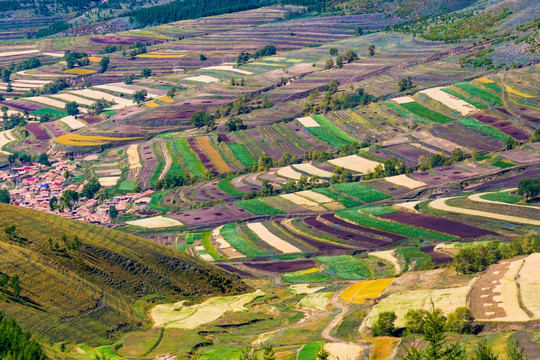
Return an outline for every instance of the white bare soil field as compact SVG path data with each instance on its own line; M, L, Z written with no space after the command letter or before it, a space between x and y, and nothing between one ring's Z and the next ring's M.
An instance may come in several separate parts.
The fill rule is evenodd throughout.
M448 200L452 198L441 198L433 201L428 205L435 210L447 211L448 212L488 218L505 221L521 224L540 226L540 220L536 220L527 218L520 217L487 212L478 210L469 209L450 206L446 204L447 199Z
M396 204L393 205L393 207L400 208L407 210L413 211L414 212L418 212L415 207L422 202L424 201L422 200L418 200L420 201L413 201Z
M303 206L314 207L316 207L315 208L320 206L319 204L304 197L298 195L294 193L289 193L291 194L284 194L279 196L282 197L282 198L292 202L297 205Z
M292 253L301 252L301 250L281 239L272 233L261 223L247 223L248 228L254 232L259 238L269 245L275 248L279 251L285 254L288 253Z
M458 111L461 115L466 116L473 112L477 110L474 106L463 100L459 98L444 92L442 87L437 87L419 91L422 93L443 104L449 108L453 110Z
M321 125L311 117L310 116L306 116L308 117L297 118L298 122L305 127L320 127Z
M77 119L76 120L74 116L68 116L61 119L59 120L64 123L73 130L77 130L86 127L86 124L81 121Z
M296 171L290 166L291 165L280 168L276 173L278 176L290 179L298 180L301 178L302 174Z
M54 98L55 98L69 102L77 102L77 104L81 105L90 106L92 105L96 102L94 101L77 96L71 94L65 93L60 93L51 95L50 96Z
M311 190L304 190L306 191L301 191L296 193L296 195L306 198L320 204L329 203L334 202L334 200L322 194L320 194Z
M22 55L30 54L39 53L40 51L36 49L31 49L29 50L23 50L4 52L0 52L0 57L8 57Z
M228 65L220 65L216 66L212 66L201 68L201 70L214 70L229 71L246 75L252 75L253 73L249 71L242 70L232 67L234 66Z
M110 187L115 186L120 178L120 176L110 176L108 177L103 177L98 179L98 183L99 182L101 186L106 187Z
M155 217L147 218L136 220L126 222L127 224L141 227L154 229L155 228L163 228L177 226L182 226L182 223L174 219L169 218L162 216L157 216Z
M112 109L118 109L129 106L135 105L134 101L115 96L109 94L104 92L87 89L83 89L81 90L76 90L70 91L70 93L84 97L97 100L104 99L108 101L112 101L117 103L110 108Z
M335 166L344 168L358 173L365 174L373 170L376 166L380 164L380 163L370 160L361 157L357 155L352 155L343 157L327 161L331 164Z
M493 296L493 300L499 304L504 310L507 315L503 318L498 318L490 319L490 321L507 321L518 322L531 320L525 312L520 306L518 298L518 290L516 278L523 264L524 259L514 261L510 262L509 270L504 275L499 284L495 285L494 293L500 293L500 295Z
M142 168L142 165L140 161L140 157L138 151L138 146L137 144L133 144L128 147L126 152L128 156L129 171L135 178L139 175Z
M419 181L410 178L404 174L401 175L393 176L384 178L386 181L396 185L405 187L410 189L414 189L422 187L427 185L423 182Z
M34 97L29 97L24 99L34 102L43 104L49 106L55 107L59 109L64 109L66 104L65 102L60 101L52 99L48 97L41 96L38 96Z
M540 262L540 253L536 253L528 256L525 260L519 274L519 285L522 304L530 311L535 319L540 319L540 278L539 274Z
M300 163L302 164L298 164L292 165L293 168L297 170L308 174L311 176L316 175L323 178L330 178L332 175L332 173L328 171L320 169L316 167L310 163Z
M15 138L12 134L12 128L11 130L7 130L0 132L0 153L6 155L11 155L11 153L3 150L1 150L4 146L11 142L15 140Z
M361 345L350 343L326 343L323 348L330 353L333 359L344 359L355 360L360 359L364 349Z
M415 102L415 101L412 97L408 96L402 96L404 97L400 97L391 99L392 100L399 104L403 104L408 103Z
M246 311L245 305L251 302L257 298L264 295L264 292L259 289L252 293L227 297L214 297L202 303L191 306L184 306L185 301L178 302L173 304L162 304L158 305L151 310L151 316L154 321L154 327L158 327L180 329L194 329L200 326L214 321L218 319L227 312L239 312Z
M220 80L217 78L205 75L198 75L200 76L189 77L182 79L185 80L197 82L208 83L218 82Z

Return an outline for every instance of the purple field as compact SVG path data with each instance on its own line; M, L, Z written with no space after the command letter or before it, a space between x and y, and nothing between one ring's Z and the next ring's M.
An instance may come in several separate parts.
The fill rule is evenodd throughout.
M392 242L396 242L405 239L403 236L374 229L363 227L359 225L353 224L341 219L336 217L335 214L324 214L319 216L324 220L332 223L344 228L350 229L354 231L366 233L370 233L376 235L382 236L389 239Z
M349 252L352 252L352 250L348 248L335 244L331 244L317 241L292 232L289 229L279 222L276 223L289 235L296 238L317 249L320 253L325 255L334 254L334 255L341 254Z
M40 123L27 124L26 129L29 131L35 136L36 140L42 141L49 140L50 138L49 134L42 128Z
M450 122L446 124L433 127L430 131L433 135L446 139L466 148L475 149L482 151L487 151L492 152L500 150L504 147L504 142L487 135L472 131L471 130L456 122Z
M465 238L469 238L490 235L498 235L497 233L461 223L445 219L422 215L409 212L398 212L379 216L383 218L411 225L425 228Z
M32 111L38 110L44 107L37 104L33 104L21 102L14 100L5 100L7 101L2 101L1 100L0 105L4 105L12 108L18 110L25 111L23 110Z
M435 247L436 246L427 246L421 248L421 251L427 254L432 258L432 262L436 265L448 264L452 262L453 258L450 256L446 254L434 251Z
M317 230L323 232L330 234L332 238L338 238L346 241L353 242L356 247L370 249L382 246L389 244L382 240L373 238L363 235L336 228L333 227L318 221L316 217L308 217L304 219L304 223L308 226Z
M279 261L275 262L267 263L256 262L244 263L244 265L260 270L269 272L284 273L293 272L310 269L316 266L315 262L312 260L298 260L296 261Z
M237 274L243 277L253 277L253 274L250 273L237 268L230 265L224 264L217 264L217 266L227 271L232 273Z
M482 113L475 113L470 115L471 117L483 123L494 127L498 129L504 133L513 137L518 140L528 140L529 136L521 130L513 125L511 122L505 121L490 115Z

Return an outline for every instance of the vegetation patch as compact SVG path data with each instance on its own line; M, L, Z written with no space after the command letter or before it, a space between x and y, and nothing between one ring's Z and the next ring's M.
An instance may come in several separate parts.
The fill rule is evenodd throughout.
M304 345L297 355L297 359L300 360L315 360L317 357L318 352L322 349L323 345L321 342L314 341Z
M318 123L326 128L333 134L338 138L346 142L353 143L358 142L358 140L350 136L338 127L333 123L331 122L322 115L313 115L312 118L318 122L316 123Z
M379 191L368 188L362 185L358 182L349 183L335 184L332 187L337 190L360 200L366 203L383 200L390 196Z
M400 105L411 112L417 115L439 123L445 123L450 121L454 121L454 119L445 115L425 107L415 101L415 102L404 103Z
M190 148L188 144L186 139L182 139L180 140L174 140L173 145L176 151L181 155L189 170L192 174L201 177L206 173L206 169L200 160L194 152Z
M236 189L236 188L231 185L231 180L234 178L228 178L221 180L218 184L218 188L222 191L232 196L242 196L244 193Z
M257 199L241 200L233 202L238 206L244 209L250 213L254 215L271 215L286 214L286 212L273 207L261 201L260 199L256 198Z
M491 126L485 124L470 117L465 118L457 121L462 125L465 126L481 133L491 136L500 140L507 141L505 140L509 137L501 131Z
M474 85L469 82L463 82L461 83L456 83L455 86L471 94L487 101L491 103L503 106L501 98L497 95L489 91L480 88Z
M256 163L255 161L250 154L245 148L242 144L240 144L229 142L231 143L227 143L227 145L234 154L236 157L244 166L249 167L255 165Z
M238 234L236 224L227 224L221 229L220 233L230 245L234 247L238 251L243 254L249 257L259 257L268 255L268 254L260 250L251 244L245 239Z
M505 192L496 192L484 194L480 196L483 199L493 201L502 202L510 204L515 204L522 200L524 198L523 197L516 195L514 195L507 191L503 191Z
M372 277L372 273L368 266L360 260L349 255L340 255L342 256L326 257L321 256L316 259L331 268L325 272L334 275L341 279L348 280L355 280L368 279Z

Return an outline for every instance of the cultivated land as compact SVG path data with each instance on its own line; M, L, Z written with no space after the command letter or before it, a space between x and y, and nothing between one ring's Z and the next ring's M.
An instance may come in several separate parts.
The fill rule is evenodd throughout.
M173 21L187 10L154 14L150 25L139 15L125 15L127 11L168 2L110 1L106 4L44 5L35 9L19 1L6 2L0 27L0 117L0 200L9 194L11 205L0 204L0 277L20 275L21 295L11 281L0 287L0 311L15 319L43 345L49 358L90 360L99 355L111 359L239 359L243 349L252 344L256 358L262 357L260 344L272 344L279 359L314 360L322 347L339 359L401 359L417 336L405 331L407 311L437 307L447 316L463 306L470 310L476 334L447 334L471 350L483 338L502 359L514 338L533 360L539 357L538 267L540 219L538 196L517 190L521 179L540 179L540 68L538 22L540 7L536 1L387 1L366 5L348 0L271 5L239 2L234 9L211 8L219 15ZM376 337L373 330L381 312L395 312L395 331ZM50 36L35 33L58 21Z

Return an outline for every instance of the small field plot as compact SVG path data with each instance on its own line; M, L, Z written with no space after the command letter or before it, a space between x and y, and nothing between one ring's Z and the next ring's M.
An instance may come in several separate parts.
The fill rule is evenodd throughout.
M344 168L361 174L365 174L371 171L373 171L376 166L380 164L380 163L370 160L361 157L357 155L352 155L343 157L327 161L331 164L335 166Z
M449 108L453 110L458 111L461 115L466 116L477 109L474 106L463 100L444 91L442 87L437 87L420 91L420 93L425 94L435 100L440 102Z
M364 303L368 299L375 299L379 297L387 286L389 286L395 279L391 277L390 279L386 279L370 280L362 281L352 285L343 292L340 296L342 299L348 302L359 303Z
M364 349L361 345L350 343L328 343L324 345L324 349L330 353L333 359L360 359Z
M182 226L182 223L174 219L169 218L162 216L154 217L136 220L126 222L127 224L145 228L155 229L158 228L164 228L169 227Z
M358 182L359 183L346 183L336 184L331 187L347 195L349 195L366 203L383 200L390 196L379 191L366 187L362 185Z
M70 129L75 130L77 130L86 127L86 124L79 120L78 120L73 116L68 116L63 118L59 120L67 125Z
M301 252L301 250L290 244L272 233L261 223L250 223L246 226L251 230L262 240L266 243L284 254L289 253Z
M459 307L463 307L467 306L467 294L477 279L473 279L467 285L460 287L443 289L427 290L419 290L407 291L393 294L384 299L372 308L361 327L372 327L381 312L391 311L396 313L397 318L395 324L397 328L406 326L405 315L409 310L414 310L421 309L430 310L432 301L435 308L439 308L447 315Z
M384 178L386 181L392 184L405 187L409 189L414 189L426 186L427 184L423 182L415 180L411 178L404 174L400 175L398 175Z
M245 305L251 302L257 298L264 295L264 292L259 289L252 293L228 297L218 297L212 298L200 304L189 306L184 305L185 301L172 304L166 304L158 305L151 310L151 316L154 321L154 327L158 327L178 329L194 329L200 326L214 321L218 319L227 312L239 312L246 311Z
M525 260L519 273L519 285L521 301L526 309L532 314L535 319L540 318L540 279L538 275L540 263L540 253L536 253L528 256Z
M320 342L310 342L302 347L297 356L297 360L315 360L317 357L318 352L320 351L323 346L324 345Z
M250 213L254 215L267 215L286 214L286 212L273 207L263 202L259 199L251 199L249 200L241 200L235 201L236 205L244 209Z
M412 113L427 119L434 121L438 123L444 123L449 122L454 120L454 119L438 112L425 107L417 102L411 102L405 103L400 105Z

